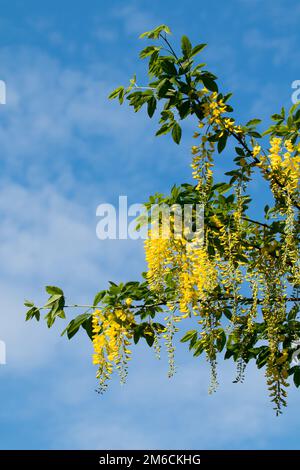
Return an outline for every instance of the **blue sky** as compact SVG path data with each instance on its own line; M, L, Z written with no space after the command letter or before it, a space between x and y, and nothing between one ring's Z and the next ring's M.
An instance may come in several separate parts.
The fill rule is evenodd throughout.
M184 34L188 34L194 43L207 42L209 46L204 55L210 69L219 76L222 90L235 92L232 103L239 110L236 114L242 122L258 116L266 119L283 105L291 106L291 82L299 78L299 32L300 6L298 1L265 0L192 1L92 1L11 1L0 0L0 78L7 84L7 104L0 107L0 218L0 338L7 344L7 364L0 367L0 449L168 448L197 449L299 448L298 425L300 416L297 391L290 391L288 408L282 417L274 418L265 387L263 375L250 367L244 385L233 385L234 370L229 363L220 364L220 388L214 396L207 396L209 374L206 362L193 358L179 345L177 355L178 373L174 379L167 380L165 361L158 362L143 344L135 350L127 385L121 388L116 380L104 397L95 394L95 370L91 363L91 345L83 335L70 341L60 337L58 328L50 331L42 324L24 324L24 297L43 302L42 288L46 284L62 285L68 297L77 302L86 302L111 279L116 281L136 279L145 266L140 241L101 241L96 238L96 206L102 202L115 203L120 193L128 196L130 202L143 202L150 193L167 191L175 182L190 181L189 164L192 127L187 125L182 146L178 147L168 137L154 138L155 125L142 113L135 115L128 109L106 99L112 88L126 82L136 71L143 81L144 69L137 57L142 44L137 38L140 32L165 22L173 29L175 42ZM226 167L231 154L224 154L220 160L220 171ZM251 189L256 197L264 194L258 181Z

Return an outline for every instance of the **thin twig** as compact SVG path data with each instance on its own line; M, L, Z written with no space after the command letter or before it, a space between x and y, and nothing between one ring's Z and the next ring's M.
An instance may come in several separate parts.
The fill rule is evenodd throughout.
M267 224L254 220L250 218L246 217L243 216L242 219L251 223L252 223L256 224L265 228L272 229L272 227L271 227Z
M173 303L174 305L178 304L177 300L172 302L166 301L164 302L160 302L148 304L132 305L128 308L133 309L146 309L148 308L164 306L168 303ZM64 308L81 308L96 309L100 307L93 305L84 305L74 304L72 305L65 305ZM240 303L249 303L253 302L253 297L243 297L237 300ZM300 297L289 297L284 300L287 302L300 302ZM212 300L231 300L234 298L230 296L220 297ZM51 310L51 306L47 307L36 307L37 309L42 310ZM257 303L261 304L263 301L263 299L256 299ZM277 299L272 299L275 301Z

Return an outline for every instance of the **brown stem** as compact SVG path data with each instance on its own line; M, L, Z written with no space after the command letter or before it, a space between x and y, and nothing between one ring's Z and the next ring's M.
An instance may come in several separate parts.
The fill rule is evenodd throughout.
M250 218L246 217L243 216L242 219L251 223L252 223L256 224L265 228L271 229L271 227L267 224L254 220Z
M148 309L146 308L165 306L167 302L167 301L163 302L162 300L161 302L149 304L137 305L131 307L131 308L136 309ZM242 304L243 303L249 303L253 302L253 298L251 297L244 297L239 299L238 298L238 302ZM287 302L300 302L300 297L289 297L284 300ZM232 296L227 296L225 297L221 297L214 299L217 300L232 300L235 298ZM263 299L258 299L255 301L259 304L263 303ZM173 302L175 306L179 302L175 301L177 302Z

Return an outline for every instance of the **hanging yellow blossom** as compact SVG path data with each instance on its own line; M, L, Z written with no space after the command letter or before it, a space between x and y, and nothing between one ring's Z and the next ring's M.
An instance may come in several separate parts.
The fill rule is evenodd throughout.
M93 338L94 353L93 358L93 364L98 365L98 369L96 377L99 381L99 391L102 392L106 389L107 381L113 372L114 368L119 372L121 383L125 382L127 374L127 363L130 359L131 352L129 348L132 336L132 327L134 323L134 316L128 309L116 308L117 309L102 311L96 309L92 316Z

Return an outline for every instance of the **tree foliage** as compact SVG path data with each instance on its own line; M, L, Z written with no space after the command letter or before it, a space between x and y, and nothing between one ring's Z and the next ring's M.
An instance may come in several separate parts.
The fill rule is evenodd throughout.
M150 118L159 113L159 127L155 135L171 134L175 144L180 144L182 133L181 122L190 116L195 117L195 143L192 148L191 168L194 182L173 187L169 195L156 194L150 197L146 205L150 209L152 203L173 205L204 204L204 242L199 243L197 232L191 240L185 232L179 237L174 237L174 216L171 215L169 237L151 237L152 226L144 246L149 270L143 274L143 281L116 285L113 281L108 288L99 292L87 310L71 320L64 332L71 339L82 327L94 343L94 362L98 368L99 391L104 391L111 374L117 369L123 383L126 378L131 344L143 340L160 355L161 342L166 345L169 359L169 376L175 373L174 352L174 335L181 329L190 328L181 339L195 356L205 356L211 367L211 392L217 387L217 362L222 355L237 364L236 382L243 382L246 365L251 361L264 370L271 399L277 415L286 404L287 389L292 379L297 388L300 384L300 369L297 349L300 343L299 301L300 281L299 247L300 205L299 179L300 169L300 111L296 104L287 112L283 109L272 116L272 125L263 131L256 129L261 123L260 119L252 119L244 125L238 124L233 116L233 109L229 102L231 95L219 92L216 76L206 69L206 65L197 61L206 44L192 45L187 36L182 36L180 52L176 52L168 39L170 31L166 24L140 35L152 41L140 52L140 58L148 61L149 83L140 88L134 76L127 88L122 86L113 91L109 98L128 102L137 113L144 105ZM63 292L59 288L47 286L46 290L50 296L46 304L40 308L27 301L27 319L40 319L40 310L47 310L46 321L50 328L58 317L65 318L65 301ZM264 219L257 220L249 216L252 203L248 187L252 180L257 180L269 190L273 204L264 206ZM232 170L225 173L223 182L214 179L214 166L222 163L222 153L229 143L228 153L232 154Z

